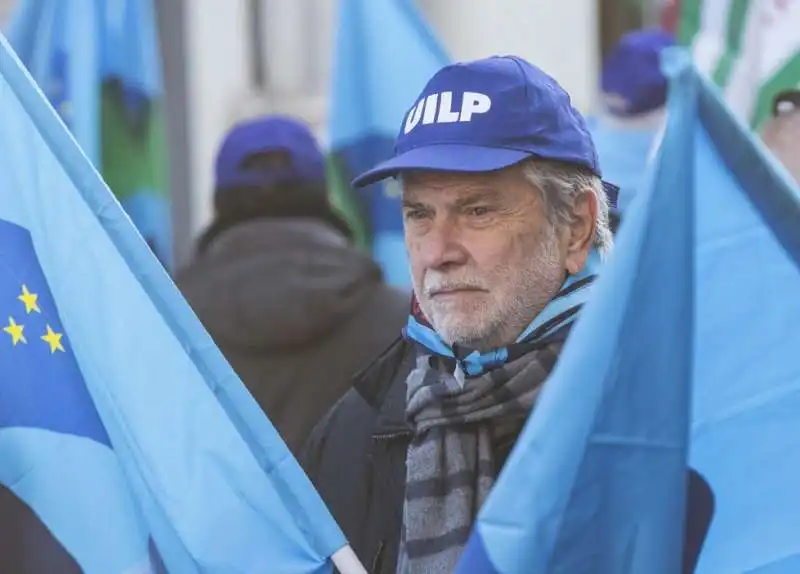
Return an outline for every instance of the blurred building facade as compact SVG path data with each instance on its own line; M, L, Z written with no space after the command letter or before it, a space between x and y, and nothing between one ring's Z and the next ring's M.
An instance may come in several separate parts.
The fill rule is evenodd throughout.
M166 90L174 214L175 260L179 265L188 259L196 233L210 220L214 157L222 136L233 123L256 114L278 112L299 116L312 124L321 138L325 140L326 111L336 31L338 0L155 0L159 16ZM515 53L533 61L555 76L568 89L578 107L588 113L597 101L596 84L603 50L622 32L657 18L655 7L663 0L491 0L416 0L454 59L472 59L500 53ZM5 19L17 0L0 0L0 22Z

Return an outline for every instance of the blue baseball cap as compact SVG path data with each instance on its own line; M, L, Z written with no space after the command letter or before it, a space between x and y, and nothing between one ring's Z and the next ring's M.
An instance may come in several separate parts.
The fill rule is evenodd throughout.
M658 28L648 28L630 32L622 36L605 60L602 73L601 84L608 109L614 115L629 116L651 111L665 105L667 96L668 82L661 69L661 52L675 43L674 36L668 31Z
M319 182L325 180L325 159L313 134L306 124L288 116L272 115L240 123L233 127L227 135L219 150L216 163L216 189L244 186L249 187L263 187L295 181ZM269 164L248 164L247 159L270 152L283 152L280 157L285 161Z
M356 187L365 186L409 170L423 170L469 172L483 172L503 169L532 157L559 161L582 166L601 177L598 156L585 120L571 104L569 95L554 79L537 67L520 58L512 56L494 56L490 58L445 66L432 77L407 115L396 139L393 157L356 178L353 182ZM616 200L617 188L607 183L606 190L613 205Z

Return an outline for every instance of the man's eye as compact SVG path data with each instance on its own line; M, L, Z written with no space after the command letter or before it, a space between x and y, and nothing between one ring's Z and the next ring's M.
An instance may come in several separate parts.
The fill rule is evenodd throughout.
M472 216L479 217L485 216L489 214L491 210L485 206L475 206L468 209L468 213Z
M418 210L413 209L405 211L405 218L411 220L419 220L425 218L427 214L424 210Z

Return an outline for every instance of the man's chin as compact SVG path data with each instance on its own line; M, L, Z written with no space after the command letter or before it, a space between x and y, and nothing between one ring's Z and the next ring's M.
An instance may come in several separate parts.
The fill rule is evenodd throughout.
M460 321L451 314L446 321L438 322L433 323L437 332L444 341L451 345L458 345L471 347L486 337L486 333L482 326L475 323L475 317L466 317Z

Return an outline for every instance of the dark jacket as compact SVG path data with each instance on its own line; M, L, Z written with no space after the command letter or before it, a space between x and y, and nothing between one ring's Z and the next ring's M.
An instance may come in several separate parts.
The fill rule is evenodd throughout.
M411 432L405 421L405 381L414 364L415 351L411 344L400 339L367 369L357 376L353 387L326 416L311 435L302 460L306 471L359 558L371 574L395 574L402 520L406 474L405 459ZM688 508L692 509L688 519L684 572L692 572L713 512L713 498L706 482L693 470L689 477ZM495 455L500 470L514 445L512 441L499 447ZM555 336L564 339L568 330L563 330Z
M199 257L176 278L176 283L225 356L295 454L303 444L311 430L333 404L349 389L354 374L363 368L395 339L405 322L409 307L409 295L386 286L375 262L351 246L340 232L318 219L284 218L261 218L227 228L214 238Z
M398 551L406 476L405 457L412 432L405 421L406 379L415 364L415 347L404 340L399 340L367 369L357 375L354 386L319 424L310 438L303 459L306 471L346 535L351 545L370 573L394 574ZM510 451L514 441L499 446L495 458L501 468ZM565 329L557 337L566 337ZM549 339L541 343L546 345L555 339Z

